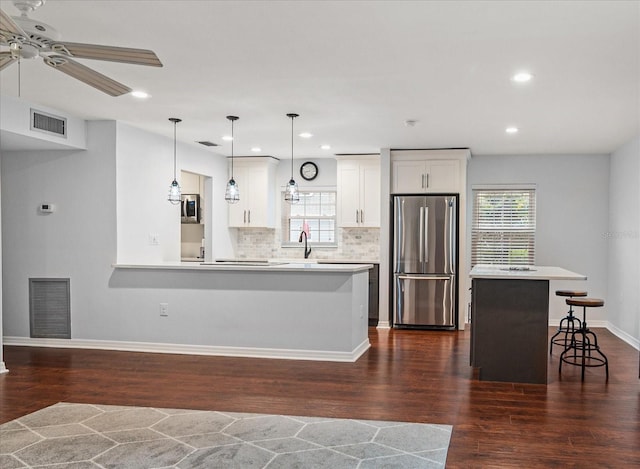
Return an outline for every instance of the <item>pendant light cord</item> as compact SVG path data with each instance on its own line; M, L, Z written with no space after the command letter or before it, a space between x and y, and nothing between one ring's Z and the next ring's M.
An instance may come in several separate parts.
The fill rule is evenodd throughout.
M231 120L232 128L232 132L231 147L232 153L231 158L232 156L231 165L231 178L233 181L234 177L234 119Z
M176 175L177 177L176 170L176 131L177 121L172 122L174 123L174 181L176 181L177 180Z
M293 160L294 153L293 151L294 139L293 134L294 130L294 126L293 122L295 117L291 115L291 179L293 179L293 165L294 167Z

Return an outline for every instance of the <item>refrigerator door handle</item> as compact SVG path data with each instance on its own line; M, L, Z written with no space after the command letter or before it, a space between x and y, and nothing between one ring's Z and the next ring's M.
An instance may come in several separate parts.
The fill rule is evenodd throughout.
M398 275L398 279L407 280L449 280L453 277L449 276L426 276L404 275Z
M424 252L424 262L427 263L429 262L429 241L428 237L429 231L429 207L423 207L424 212L423 216L423 220L424 228L423 226L424 238L424 244L423 248Z
M456 265L455 261L457 254L456 242L457 222L457 214L456 209L455 198L452 198L449 203L449 221L448 225L449 227L449 270L452 274L456 274Z
M418 249L419 253L419 262L424 262L424 257L425 235L425 220L424 222L425 216L425 207L419 207L419 245Z

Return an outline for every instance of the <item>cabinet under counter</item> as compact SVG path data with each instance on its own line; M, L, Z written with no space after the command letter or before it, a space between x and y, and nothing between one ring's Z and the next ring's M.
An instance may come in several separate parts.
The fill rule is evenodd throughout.
M178 353L351 362L356 361L370 346L368 338L368 274L371 264L331 264L301 263L247 265L176 263L155 265L115 264L109 288L128 290L128 297L133 298L130 308L132 316L148 310L144 326L133 328L129 333L130 340L147 344L150 350ZM168 305L169 314L163 318L153 313L160 303Z
M471 309L471 335L470 358L471 366L478 369L479 380L547 384L548 339L549 280L586 280L586 276L557 267L537 266L518 268L503 266L476 265L472 270L470 276L472 280Z

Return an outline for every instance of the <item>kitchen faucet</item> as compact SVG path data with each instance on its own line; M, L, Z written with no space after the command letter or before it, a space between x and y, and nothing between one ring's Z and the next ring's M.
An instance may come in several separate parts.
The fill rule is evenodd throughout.
M300 232L299 242L302 243L303 241L303 234L304 236L304 257L306 260L309 256L311 252L311 248L308 244L307 238L307 234L305 230L304 230Z

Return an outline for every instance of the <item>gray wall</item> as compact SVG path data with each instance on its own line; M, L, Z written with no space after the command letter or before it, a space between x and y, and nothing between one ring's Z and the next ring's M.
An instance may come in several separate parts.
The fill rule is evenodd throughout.
M166 198L171 172L171 140L110 121L88 122L88 149L80 151L74 150L3 152L2 157L2 192L3 332L5 336L29 337L28 279L32 277L63 277L71 279L71 334L74 339L107 340L144 340L165 335L166 324L158 320L158 304L166 301L166 292L154 291L145 296L126 289L112 289L110 283L114 270L112 266L117 260L117 231L128 233L130 245L136 242L141 256L148 245L147 233L160 228L144 225L138 216L136 222L122 223L117 210L117 198L127 194L128 205L146 214L155 211L158 225L169 225L173 220L179 234L179 212L174 213ZM226 162L223 158L193 147L190 151L181 153L181 162L188 168L219 179L217 201L208 205L220 211L219 218L226 220L226 204L223 199ZM137 171L131 181L117 179L119 157L116 153L121 131L129 145L129 159L139 158L138 163L129 161L126 168L139 166L149 151L161 158L166 154L162 170L150 166L147 173L163 173L154 191L146 191L145 170ZM57 206L55 213L42 215L36 209L44 201ZM213 228L221 233L227 233L226 222ZM162 262L162 252L158 248L153 262ZM179 237L175 238L176 252L179 257ZM166 234L161 239L161 243L170 244ZM219 174L211 171L211 167L219 168ZM136 259L127 258L128 262L136 263ZM185 301L185 309L193 305Z
M591 296L607 299L607 258L608 244L605 235L608 230L609 188L609 155L577 155L473 156L468 164L468 214L472 213L472 187L479 184L536 184L537 227L536 232L536 265L558 266L588 276L587 282L570 282L552 281L550 287L550 320L555 323L565 314L566 308L564 302L553 294L557 288L574 288L587 290ZM606 307L593 311L589 316L593 324L606 325L607 312ZM470 253L471 227L469 223L467 230L467 247Z
M607 300L608 318L612 328L620 336L635 337L635 345L640 339L640 174L640 136L611 154L610 173L609 227L606 237L608 243L609 259L608 294Z
M2 226L1 219L2 212L1 209L1 165L2 157L0 153L0 373L6 371L6 369L3 357L3 332L2 324L3 320L2 297L2 251L1 246L2 248L1 224Z
M116 127L114 121L102 121L88 125L88 138L91 143L88 151L31 151L3 153L2 190L2 229L3 247L4 335L29 337L28 278L33 277L67 277L71 279L72 337L98 336L94 331L114 331L114 302L108 298L107 285L112 271L111 265L116 259L116 232L115 163ZM40 214L36 208L44 201L56 205L55 214Z

